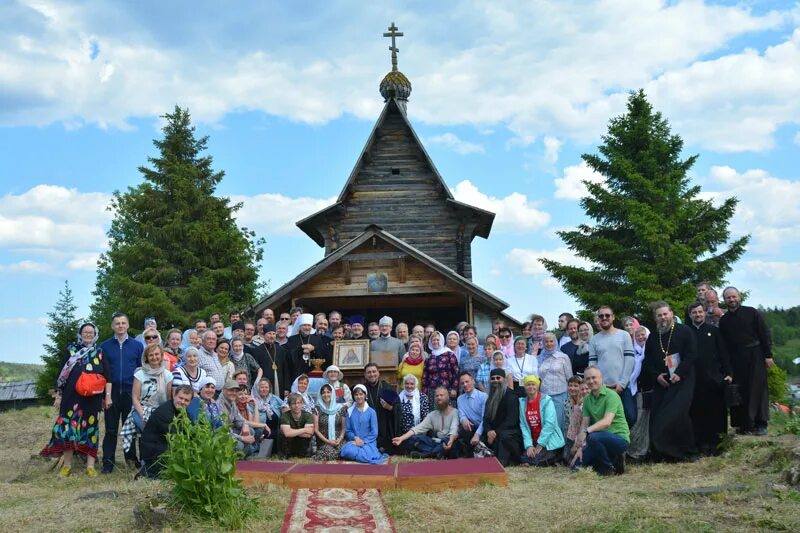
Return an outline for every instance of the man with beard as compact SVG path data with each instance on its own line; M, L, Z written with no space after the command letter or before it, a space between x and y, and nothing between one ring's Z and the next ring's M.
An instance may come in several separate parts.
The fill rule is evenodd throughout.
M315 332L318 336L323 337L330 338L329 334L328 325L328 321L324 313L320 313L315 319Z
M370 322L367 329L368 333L368 337L372 340L378 339L380 335L380 330L379 325L375 322Z
M363 338L364 330L364 324L365 318L361 315L354 315L350 317L351 330L351 334L350 339L354 340L358 340Z
M577 340L578 342L578 329L580 324L579 320L573 318L573 319L568 320L566 327L565 335L560 342L560 351L564 353L573 361L578 347Z
M736 433L745 434L766 435L769 415L768 410L768 398L767 371L774 363L772 356L772 343L770 331L760 312L752 307L742 305L739 291L734 287L728 287L722 292L728 311L720 318L719 327L727 346L732 365L734 382L739 385L742 402L740 406L731 409L731 424L738 428Z
M270 381L271 389L277 397L285 399L288 395L292 383L290 366L286 350L276 342L277 331L275 324L267 323L263 329L263 343L249 350L252 355L263 371L263 377Z
M290 387L294 380L302 374L308 374L313 368L313 364L310 360L317 358L326 359L323 368L327 368L331 364L326 355L322 338L312 332L313 315L309 314L301 314L296 320L297 334L290 337L285 347L288 357L291 370L289 382L280 384L283 388Z
M494 453L498 460L504 467L519 464L522 451L522 437L519 422L519 397L507 387L506 374L502 368L496 368L490 371L490 391L485 406L483 422L483 441Z
M706 322L707 323L718 328L720 319L725 313L719 306L719 299L717 293L714 289L708 289L704 295L705 300Z
M262 312L261 314L261 318L265 319L266 323L273 324L275 323L275 315L273 310L269 308L265 308Z
M391 336L393 321L391 317L385 316L379 320L379 337L370 342L370 352L390 352L396 355L392 366L397 366L405 353L405 347L403 343L400 339Z
M574 320L574 316L570 313L566 312L559 315L558 320L558 344L559 348L571 340L568 334L567 328L570 320Z
M435 392L436 409L432 411L418 424L404 434L392 439L391 443L399 448L405 440L411 439L405 448L410 449L412 458L440 457L445 456L455 459L458 455L458 451L455 445L458 433L458 410L451 407L449 399L449 390L445 387L438 387Z
M377 443L379 450L386 452L391 451L392 443L394 436L394 432L393 405L397 395L394 387L384 380L380 380L380 373L377 366L373 363L368 363L365 367L365 385L367 393L367 404L374 409L376 413L378 425L378 432ZM394 396L395 398L389 398L390 401L386 401L385 396Z
M597 323L600 331L591 338L588 343L589 353L589 365L598 367L604 377L605 385L614 390L623 398L626 416L629 426L635 424L636 408L635 403L623 394L626 387L628 387L634 364L634 353L631 335L625 331L615 328L613 324L614 318L613 310L608 306L601 306L596 313Z
M331 332L342 323L342 316L339 311L333 310L328 315L329 325L329 329Z
M694 396L690 412L693 424L696 444L701 454L708 455L716 454L721 435L727 433L727 410L724 400L723 383L731 383L733 374L726 346L718 329L706 321L706 313L702 302L696 301L687 308L692 321L691 329L695 335L697 343L697 358L695 362L696 378ZM710 291L706 291L707 298Z
M400 322L395 328L395 334L396 338L400 340L403 344L403 353L407 352L408 342L410 337L408 325L404 322Z
M647 384L644 389L653 389L650 414L650 434L651 450L656 458L671 460L693 460L696 456L693 426L689 412L694 395L696 376L694 365L696 358L696 339L689 327L675 322L673 313L669 305L663 301L657 301L651 305L656 323L656 331L649 336L645 345L645 355L642 368L643 381Z

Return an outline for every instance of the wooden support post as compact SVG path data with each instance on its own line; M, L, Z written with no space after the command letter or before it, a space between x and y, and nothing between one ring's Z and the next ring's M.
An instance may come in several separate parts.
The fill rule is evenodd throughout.
M474 325L473 307L473 303L472 296L468 294L467 299L467 322L470 324Z
M398 259L399 275L399 281L401 284L406 282L406 264L405 257L401 257Z
M343 265L343 269L344 281L345 285L350 285L351 283L350 262L348 261L343 261L342 264Z

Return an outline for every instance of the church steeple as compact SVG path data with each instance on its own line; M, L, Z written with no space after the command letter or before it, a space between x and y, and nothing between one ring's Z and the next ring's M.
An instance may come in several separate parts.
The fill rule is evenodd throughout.
M405 34L396 30L398 29L393 21L388 28L389 32L384 32L382 36L391 38L391 45L389 48L391 52L392 70L384 77L379 86L380 92L386 102L391 98L395 99L405 114L407 103L412 90L411 83L403 73L398 70L397 63L397 54L399 50L396 46L396 37L401 37Z

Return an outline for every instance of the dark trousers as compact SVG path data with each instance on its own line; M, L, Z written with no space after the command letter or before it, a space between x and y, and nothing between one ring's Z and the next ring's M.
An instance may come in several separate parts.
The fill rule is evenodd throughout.
M608 431L591 432L586 439L586 444L583 450L582 459L579 466L592 466L596 471L605 472L611 471L614 463L628 448L629 442L617 435Z
M115 454L117 446L118 433L121 425L127 417L132 407L132 397L130 392L120 392L120 388L117 384L113 384L111 393L112 399L112 406L104 412L105 432L102 448L102 460L104 468L113 468L115 461ZM134 439L130 451L125 453L126 459L136 459L136 440Z
M460 423L459 426L457 443L459 444L462 457L473 457L473 448L471 441L478 426L479 425L473 424L473 430L469 431L465 429Z
M449 451L445 451L442 442L437 442L427 435L414 435L408 440L410 450L419 452L427 456L436 456L440 454L448 458L458 458L459 454L458 440L456 440Z
M631 391L630 387L626 387L621 396L622 403L625 416L629 428L632 428L636 423L638 416L636 401Z

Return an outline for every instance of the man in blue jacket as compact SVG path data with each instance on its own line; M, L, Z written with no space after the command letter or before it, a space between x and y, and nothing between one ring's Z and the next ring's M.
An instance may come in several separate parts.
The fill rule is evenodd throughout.
M112 472L115 464L115 454L120 423L124 423L132 407L132 393L133 376L136 369L141 366L142 356L144 347L140 342L128 336L129 322L128 317L122 313L115 313L112 317L112 328L114 335L109 339L103 342L100 347L109 364L112 386L110 395L106 402L111 404L105 411L104 415L105 423L105 435L103 441L103 452L102 457L103 463L102 474L108 474ZM126 459L133 460L136 456L135 443L126 454Z

